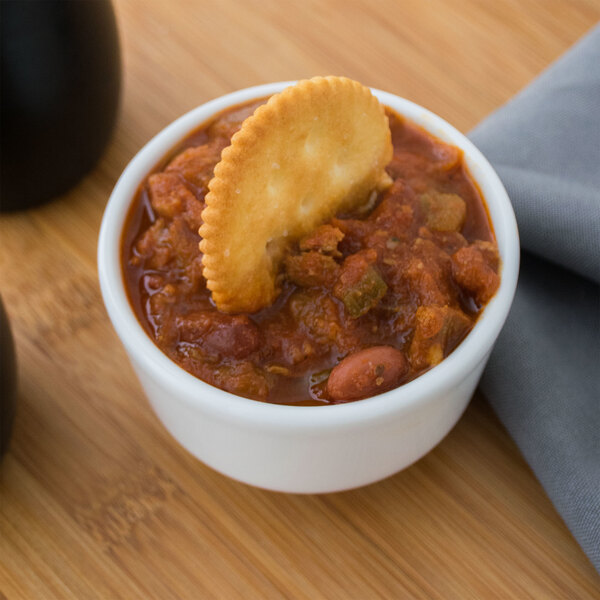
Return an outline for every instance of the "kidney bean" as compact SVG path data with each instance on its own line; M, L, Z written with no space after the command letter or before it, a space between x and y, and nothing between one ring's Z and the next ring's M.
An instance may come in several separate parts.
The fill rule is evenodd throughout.
M351 354L345 358L332 370L327 383L327 392L333 402L341 402L361 399L382 393L399 385L408 372L408 363L404 353L390 346L375 346Z
M215 352L221 355L238 359L246 357L257 349L259 345L259 334L257 326L245 315L226 315L221 313L206 311L198 311L178 318L177 325L181 340L197 344L211 352Z

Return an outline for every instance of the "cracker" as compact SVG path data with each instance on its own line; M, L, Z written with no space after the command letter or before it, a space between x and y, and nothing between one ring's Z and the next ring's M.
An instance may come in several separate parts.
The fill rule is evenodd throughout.
M225 312L254 312L271 304L279 293L278 278L280 263L289 244L310 232L337 213L350 210L366 202L371 194L388 186L392 182L384 169L393 153L389 126L383 108L367 87L349 79L338 77L317 77L302 81L273 96L245 121L223 153L208 187L202 219L200 248L203 254L203 272L217 308Z

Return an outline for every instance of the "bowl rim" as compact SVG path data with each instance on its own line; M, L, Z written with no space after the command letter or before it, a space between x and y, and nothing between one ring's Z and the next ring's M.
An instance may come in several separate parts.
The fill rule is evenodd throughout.
M194 409L199 409L215 418L267 429L278 428L281 432L298 431L306 432L365 424L388 419L392 415L404 414L457 385L487 357L507 317L515 292L519 267L519 239L515 216L507 193L492 166L470 140L443 119L425 108L397 95L371 88L376 97L408 120L422 127L438 138L462 149L467 168L482 192L495 233L502 261L501 284L495 295L488 303L471 331L450 355L430 370L406 384L377 396L345 404L314 406L279 405L245 398L217 388L192 375L174 362L156 346L137 318L127 296L121 266L121 245L122 231L129 208L139 185L171 149L190 132L222 110L249 100L273 94L296 82L289 81L253 86L224 95L198 106L172 122L147 142L128 164L115 185L104 212L98 242L98 272L102 296L113 326L133 363L171 392L171 401L182 400Z

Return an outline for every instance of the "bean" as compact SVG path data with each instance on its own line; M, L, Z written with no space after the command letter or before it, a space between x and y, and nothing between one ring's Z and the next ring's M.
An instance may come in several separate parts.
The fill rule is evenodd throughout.
M408 363L403 352L390 346L376 346L353 353L346 357L332 370L327 383L327 392L332 401L341 402L356 400L365 398L385 392L399 385L407 374L408 370Z
M181 340L198 344L210 352L218 353L223 356L239 359L247 356L259 348L259 334L257 326L246 315L228 315L207 311L197 311L177 319L177 326Z

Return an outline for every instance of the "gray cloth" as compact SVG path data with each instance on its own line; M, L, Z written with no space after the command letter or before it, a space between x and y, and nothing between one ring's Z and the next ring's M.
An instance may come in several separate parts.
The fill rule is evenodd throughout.
M600 571L600 260L600 27L595 28L521 93L478 126L469 136L494 166L507 189L517 215L523 252L520 279L513 307L482 379L481 389L516 442L557 509L595 567Z

